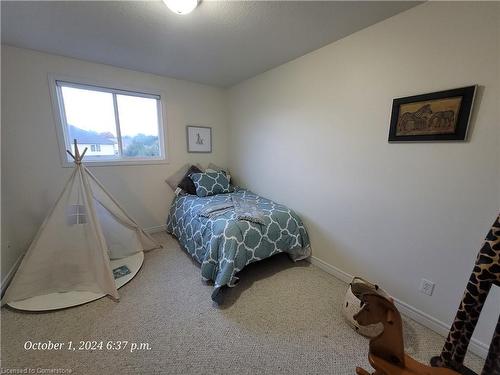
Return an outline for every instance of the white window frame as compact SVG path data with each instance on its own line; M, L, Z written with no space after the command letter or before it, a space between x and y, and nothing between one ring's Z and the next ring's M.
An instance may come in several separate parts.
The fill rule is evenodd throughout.
M119 125L118 109L116 99L116 95L113 95L113 102L115 114L115 122L117 134L118 145L120 152L120 156L110 156L106 157L100 156L98 160L90 156L84 158L84 164L92 166L133 165L152 164L163 164L168 163L166 146L167 144L166 125L164 120L166 117L163 92L152 89L147 90L128 87L107 82L95 82L88 80L49 74L49 85L53 108L53 112L55 121L61 161L63 167L73 167L73 161L68 159L68 155L66 151L68 145L73 143L68 136L68 128L65 116L64 106L61 89L57 82L64 82L64 86L118 94L157 99L158 121L159 129L158 129L160 156L156 157L141 158L133 157L124 157L122 154L122 143Z

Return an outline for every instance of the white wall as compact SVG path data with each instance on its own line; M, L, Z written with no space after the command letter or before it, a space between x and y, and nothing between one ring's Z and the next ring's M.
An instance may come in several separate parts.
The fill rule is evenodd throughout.
M478 4L433 2L421 5L242 83L229 91L231 136L230 149L231 172L237 182L295 209L304 219L311 236L314 256L350 274L362 275L381 284L396 297L446 324L451 324L480 246L500 208L500 186L499 13L499 3ZM480 85L471 125L470 140L464 143L422 143L388 144L387 139L393 98L471 85ZM497 319L500 294L497 290L489 299L475 337L488 346ZM436 282L435 294L430 297L417 292L422 277Z
M205 167L210 161L222 166L226 165L228 140L226 99L224 91L216 88L144 73L6 46L2 46L2 243L2 258L1 271L3 277L26 249L39 226L60 192L71 172L71 168L63 168L60 162L55 123L49 91L48 73L90 80L120 87L160 90L165 93L169 164L130 166L94 167L90 168L108 189L140 224L147 228L164 224L173 193L164 180L186 162L199 162ZM186 150L186 126L190 124L213 126L213 154L188 154Z
M380 283L397 297L447 324L451 323L479 247L500 206L500 81L500 42L499 4L432 3L419 6L245 82L227 92L206 86L2 45L2 276L6 273L26 248L71 171L61 167L47 77L51 73L147 89L161 90L166 92L169 164L133 166L93 167L93 171L144 228L163 224L173 194L163 180L185 162L226 164L231 159L232 174L243 184L264 195L291 206L303 217L311 234L314 256L349 273L363 275ZM463 143L445 143L387 144L387 138L392 98L475 84L481 85L472 121L470 141ZM186 153L185 127L188 123L213 126L214 152L207 155ZM485 309L476 337L487 346L497 318L500 295L497 289ZM438 285L432 298L417 292L421 277L433 280ZM230 130L227 123L228 104L231 116Z

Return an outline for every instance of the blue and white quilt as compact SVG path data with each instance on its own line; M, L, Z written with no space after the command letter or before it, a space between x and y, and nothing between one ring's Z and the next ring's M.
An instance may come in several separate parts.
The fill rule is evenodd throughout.
M236 274L249 264L282 252L288 253L291 259L295 261L307 258L311 253L308 234L301 220L291 209L243 189L237 189L235 192L204 197L189 195L176 197L172 203L167 221L167 231L178 239L181 245L201 266L202 279L213 281L215 288L211 298L216 300L220 289L225 286L234 287L238 280ZM258 216L258 221L242 215L233 207L235 202L251 202L252 207Z

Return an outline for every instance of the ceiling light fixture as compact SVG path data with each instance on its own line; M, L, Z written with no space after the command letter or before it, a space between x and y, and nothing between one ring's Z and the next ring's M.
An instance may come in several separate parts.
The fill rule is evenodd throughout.
M200 1L198 0L163 0L163 1L170 10L177 14L181 15L185 15L193 11L198 5Z

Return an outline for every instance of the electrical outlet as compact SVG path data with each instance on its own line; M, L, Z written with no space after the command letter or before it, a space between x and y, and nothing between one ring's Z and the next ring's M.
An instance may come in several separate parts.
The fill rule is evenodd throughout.
M419 290L424 294L431 296L433 293L435 285L433 282L422 278Z

